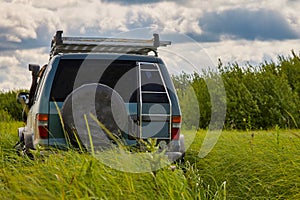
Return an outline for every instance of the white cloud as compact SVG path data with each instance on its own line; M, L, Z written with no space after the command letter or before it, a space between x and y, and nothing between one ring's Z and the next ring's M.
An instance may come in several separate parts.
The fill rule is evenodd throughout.
M202 11L201 7L193 9L181 6L173 2L165 2L152 4L138 5L139 4L125 6L114 3L103 2L96 0L85 1L71 0L62 2L57 0L53 1L38 1L34 0L20 1L21 0L8 3L4 2L0 3L0 28L9 40L19 42L25 39L39 39L44 36L38 33L39 29L46 29L47 37L57 29L63 29L67 32L74 34L85 33L92 30L93 34L102 33L114 33L128 30L132 27L141 27L150 26L154 24L169 29L173 29L182 32L195 32L200 33L200 29L198 25L198 18Z
M25 4L21 2L16 3L1 3L0 10L0 27L3 36L5 34L8 39L19 42L23 39L37 39L37 33L39 28L46 28L47 30L46 32L50 31L54 31L59 24L59 20L55 17L54 13L51 12L46 9L40 8L34 8L29 4Z
M186 1L182 0L140 4L122 4L115 2L96 0L81 1L77 0L48 0L43 1L37 0L14 0L0 2L0 67L1 71L0 80L0 89L6 88L29 87L30 83L30 74L27 69L28 63L45 64L48 60L48 54L51 36L59 29L64 30L64 35L75 35L110 36L115 35L123 31L150 26L162 29L160 33L165 33L170 30L182 33L190 33L201 34L203 30L199 26L199 19L207 12L215 12L219 13L223 11L241 8L250 10L269 9L283 16L294 30L300 34L300 2L285 0L265 1L253 0L232 0L228 1L218 0L205 0L201 1L195 0ZM256 65L267 59L276 60L277 55L290 55L291 48L299 52L300 40L270 41L223 40L219 42L209 43L199 43L203 48L199 48L187 43L175 45L169 49L184 57L196 57L193 63L199 63L204 66L216 63L218 58L222 59L223 63L232 62L244 63L248 61ZM181 66L173 60L166 57L167 62L175 64L180 71ZM185 49L184 53L179 51ZM44 47L35 49L40 46Z
M279 55L287 57L291 55L291 50L294 50L299 53L300 48L299 46L300 40L273 41L250 41L242 40L234 41L227 41L212 43L207 43L203 44L203 45L207 52L210 57L215 58L219 58L222 60L223 64L232 63L236 62L242 65L249 63L253 65L258 65L262 63L267 60L268 61L272 61L276 62Z
M0 68L2 68L12 66L16 66L20 64L17 58L10 56L1 56L0 59Z
M161 28L172 29L184 33L190 32L200 34L202 29L198 26L199 19L203 13L209 11L218 12L225 10L237 8L250 9L258 9L263 8L277 11L285 16L288 21L294 28L298 30L300 26L300 17L298 14L299 3L291 3L287 0L265 1L260 1L256 0L250 1L243 1L237 0L225 1L217 0L211 1L205 0L200 2L195 0L185 1L166 1L149 4L127 4L125 5L94 0L85 1L75 0L70 0L62 1L58 0L50 1L26 0L19 0L8 3L2 2L0 8L0 27L2 34L6 34L6 40L19 42L23 39L41 39L41 36L45 40L58 29L63 29L65 33L74 34L110 34L128 30L132 28L142 27L156 25ZM42 32L47 34L39 33Z
M48 59L48 55L43 47L38 49L24 50L20 50L8 52L4 54L0 54L0 68L1 72L0 81L0 88L5 90L21 88L24 89L29 89L31 81L31 74L28 69L28 65L29 63L42 65L46 63Z
M0 85L0 89L3 90L17 89L19 88L28 89L30 85L30 73L28 72L23 68L15 65L11 65L3 66L1 62L1 68ZM28 75L28 76L26 75L27 73Z

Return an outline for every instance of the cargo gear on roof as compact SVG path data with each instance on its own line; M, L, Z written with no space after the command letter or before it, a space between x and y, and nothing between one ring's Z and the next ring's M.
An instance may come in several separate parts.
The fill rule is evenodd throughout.
M63 31L57 31L55 36L53 38L51 44L50 58L60 53L86 53L90 52L99 53L118 53L129 54L148 55L149 52L154 52L155 56L157 56L157 51L158 47L166 46L171 45L171 41L160 41L158 33L154 33L152 39L135 39L113 38L87 37L62 37Z

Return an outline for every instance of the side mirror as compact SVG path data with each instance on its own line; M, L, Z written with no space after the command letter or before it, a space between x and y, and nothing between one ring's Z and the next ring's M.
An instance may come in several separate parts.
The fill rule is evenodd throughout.
M17 94L17 102L23 105L28 105L29 101L29 93L25 92L21 92Z

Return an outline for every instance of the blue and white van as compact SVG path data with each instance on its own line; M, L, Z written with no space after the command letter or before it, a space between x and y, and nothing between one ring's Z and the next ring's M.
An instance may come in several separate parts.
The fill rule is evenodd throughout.
M157 140L158 145L163 144L167 147L167 155L172 159L184 159L184 137L180 134L181 120L181 113L175 89L164 62L157 55L157 48L171 43L166 41L160 41L156 33L153 40L139 40L129 39L62 37L62 31L58 31L53 40L49 63L40 69L35 65L30 65L29 69L33 75L32 86L29 93L21 93L18 97L19 101L25 102L29 110L27 114L26 126L19 128L20 145L24 152L41 147L66 148L70 143L75 146L77 142L89 149L85 141L88 137L84 127L85 121L83 113L94 113L96 118L104 124L110 131L127 145L136 145L138 139L144 139L153 138ZM96 146L106 145L99 140L114 141L103 131L104 137L93 137ZM154 55L147 54L154 51Z

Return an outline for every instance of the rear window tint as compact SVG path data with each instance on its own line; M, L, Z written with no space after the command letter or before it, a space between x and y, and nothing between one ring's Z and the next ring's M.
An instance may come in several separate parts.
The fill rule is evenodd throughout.
M136 92L134 95L134 93L137 87L138 80L137 79L137 69L135 61L129 61L119 60L113 61L109 60L89 59L84 60L80 59L62 59L59 64L54 80L51 92L50 99L52 101L64 101L67 96L75 89L79 87L84 84L93 83L101 83L106 85L116 90L122 97L125 102L137 102Z

